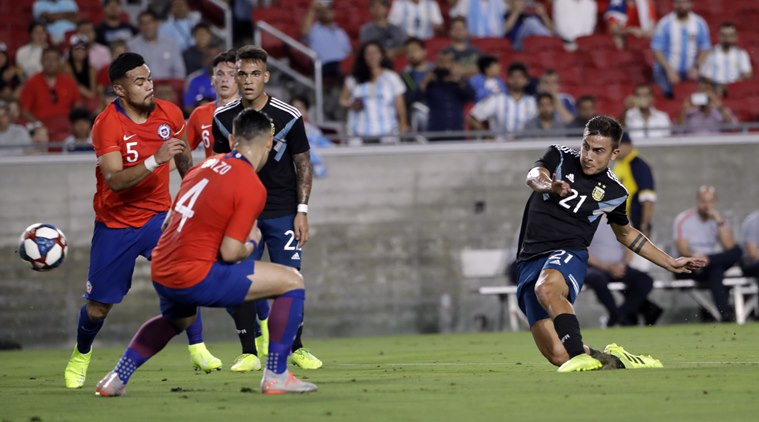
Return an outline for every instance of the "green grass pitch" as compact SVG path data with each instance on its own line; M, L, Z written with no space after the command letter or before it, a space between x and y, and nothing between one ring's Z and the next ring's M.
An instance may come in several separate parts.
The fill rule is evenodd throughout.
M85 387L80 390L65 390L61 376L70 351L59 349L0 352L0 421L210 421L278 420L287 421L567 421L754 421L759 413L759 324L741 325L696 325L583 331L586 343L599 349L613 340L634 353L650 354L661 359L666 368L560 374L539 355L528 332L308 340L311 348L326 364L317 371L294 370L299 375L318 384L320 391L311 395L263 396L257 391L261 373L236 374L225 370L207 375L192 372L183 336L176 339L165 350L138 371L129 384L126 397L106 399L94 396L94 385L116 362L123 348L96 348ZM235 343L209 344L209 348L228 365L239 351Z

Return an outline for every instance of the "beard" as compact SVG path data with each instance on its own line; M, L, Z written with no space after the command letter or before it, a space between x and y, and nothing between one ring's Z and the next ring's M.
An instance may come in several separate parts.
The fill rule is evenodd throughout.
M137 103L135 102L130 104L134 109L142 113L144 113L148 114L154 111L156 107L156 103L154 99L148 103L143 102Z

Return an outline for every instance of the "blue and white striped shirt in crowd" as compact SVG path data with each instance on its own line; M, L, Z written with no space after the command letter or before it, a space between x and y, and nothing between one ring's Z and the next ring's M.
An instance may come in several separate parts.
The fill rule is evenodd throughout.
M381 75L375 81L358 84L352 76L347 77L345 83L347 88L351 93L352 100L361 100L363 104L363 110L357 111L351 110L348 114L348 123L347 128L350 135L367 136L379 136L397 134L399 130L399 120L396 108L396 98L403 95L406 90L405 86L398 74L391 70L385 69Z
M740 80L742 75L748 74L752 73L752 65L748 53L743 49L736 47L731 47L728 51L724 51L722 47L718 45L710 51L705 61L700 68L700 75L714 82L721 84L729 84Z
M710 49L709 29L704 19L691 11L685 21L678 20L676 14L672 12L662 18L657 25L652 40L652 49L662 53L672 68L681 73L685 72L694 66L698 53Z
M494 94L475 104L470 113L475 120L482 122L489 122L490 129L496 131L517 132L523 130L527 122L537 116L537 105L535 97L524 94L518 100L508 94Z
M450 17L462 16L466 17L469 34L472 37L503 37L505 32L504 25L504 16L507 10L506 6L503 0L458 0L455 6L450 9L449 14Z
M439 6L435 0L419 0L415 2L411 0L394 0L391 7L388 17L388 21L392 24L399 26L404 29L407 35L413 37L425 40L432 38L434 34L433 26L443 24L443 18Z

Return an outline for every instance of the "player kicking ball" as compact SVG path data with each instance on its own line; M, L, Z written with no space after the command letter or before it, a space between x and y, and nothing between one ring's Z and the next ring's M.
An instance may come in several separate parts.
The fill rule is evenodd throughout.
M103 397L122 396L133 372L164 347L171 339L191 325L195 319L198 306L227 307L266 298L273 298L269 319L269 345L267 362L260 388L264 394L304 393L318 390L316 385L301 381L288 371L287 359L302 316L305 297L303 278L297 270L278 264L254 261L252 254L261 238L261 233L255 223L265 205L267 193L257 174L267 161L273 142L273 128L271 119L261 112L247 109L234 118L230 143L235 147L230 153L213 156L189 171L183 180L173 207L164 223L165 229L153 253L151 272L154 287L159 295L162 314L145 322L135 335L116 366L97 385L96 394Z
M618 156L622 129L617 120L604 116L596 116L586 123L580 153L566 147L554 145L548 148L527 175L526 182L533 191L525 207L520 234L517 262L519 306L527 317L534 340L538 348L548 361L559 367L558 372L588 371L598 369L662 367L661 361L648 356L631 354L612 342L601 352L584 345L573 305L583 285L588 259L587 249L599 224L601 214L606 214L618 241L640 256L673 273L688 273L706 265L702 258L673 258L658 248L637 230L630 226L626 212L627 191L608 168L609 162Z

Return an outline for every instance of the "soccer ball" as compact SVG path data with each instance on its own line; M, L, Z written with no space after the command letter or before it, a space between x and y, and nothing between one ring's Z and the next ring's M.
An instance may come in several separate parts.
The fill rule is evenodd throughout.
M57 267L63 263L68 248L65 236L60 230L50 224L37 223L27 227L21 235L19 241L19 254L22 259L30 263L34 271L48 271Z

